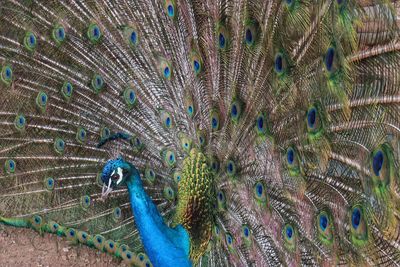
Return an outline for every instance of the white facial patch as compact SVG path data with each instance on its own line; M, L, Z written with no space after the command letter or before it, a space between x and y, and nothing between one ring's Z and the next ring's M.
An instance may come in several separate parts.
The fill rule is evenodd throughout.
M116 183L118 186L120 184L123 178L123 172L121 168L117 168L117 173L119 176L119 178Z
M119 185L122 182L123 178L123 173L122 168L117 168L116 172L114 169L110 176L110 178L107 186L104 182L102 189L102 197L100 197L104 200L108 195L108 194L112 192L112 188L111 187L112 181L111 177L115 175L117 173L119 177L115 184Z

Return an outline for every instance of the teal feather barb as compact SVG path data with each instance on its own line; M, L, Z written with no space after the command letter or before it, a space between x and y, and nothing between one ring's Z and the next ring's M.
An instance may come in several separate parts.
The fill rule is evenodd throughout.
M0 165L0 223L12 227L24 227L61 236L75 244L84 244L111 254L133 265L144 266L190 265L197 266L243 266L312 265L396 266L400 264L400 175L399 168L400 146L400 75L399 2L391 0L235 0L75 1L3 0L0 7ZM137 169L135 186L127 184L128 170L109 163L117 159ZM140 190L141 202L131 198Z

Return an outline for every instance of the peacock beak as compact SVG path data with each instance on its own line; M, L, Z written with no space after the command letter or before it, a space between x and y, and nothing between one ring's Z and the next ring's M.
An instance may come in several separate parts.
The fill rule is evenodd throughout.
M103 183L102 192L102 197L101 195L102 200L105 200L110 193L111 193L113 189L112 187L113 181L117 186L122 182L123 178L123 172L122 168L118 168L112 172L109 179L108 178L108 183Z
M108 186L106 183L103 183L102 192L101 199L104 200L107 198L108 194L112 192L111 182L112 183L111 177L108 182Z

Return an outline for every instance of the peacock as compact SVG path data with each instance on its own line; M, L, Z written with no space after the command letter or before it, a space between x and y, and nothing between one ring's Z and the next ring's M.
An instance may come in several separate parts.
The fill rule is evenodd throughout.
M1 0L0 7L0 206L0 223L6 227L22 227L64 238L76 246L87 246L115 256L134 266L400 266L400 73L399 2L394 0L70 0Z

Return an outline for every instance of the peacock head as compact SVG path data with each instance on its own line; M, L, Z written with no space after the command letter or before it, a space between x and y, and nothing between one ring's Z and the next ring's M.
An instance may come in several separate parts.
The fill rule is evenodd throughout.
M110 193L116 188L126 185L126 180L130 175L133 171L137 171L132 165L123 160L124 159L120 156L116 159L108 160L103 168L102 172L101 179L103 183L102 194L102 199L105 199L108 195Z

